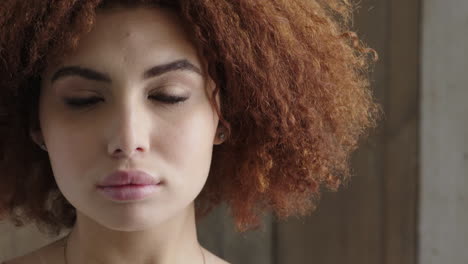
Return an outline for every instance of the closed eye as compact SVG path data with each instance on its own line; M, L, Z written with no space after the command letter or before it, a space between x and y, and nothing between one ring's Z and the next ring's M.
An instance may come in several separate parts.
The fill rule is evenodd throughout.
M79 108L92 105L100 101L102 99L98 97L90 97L88 98L68 98L64 99L65 103L71 107L74 108Z
M150 97L148 98L154 98L159 101L170 104L175 104L180 103L187 100L189 98L187 97L178 96L163 94L159 94L155 95L148 96Z
M81 108L93 105L103 100L101 98L97 97L89 97L87 98L68 98L64 99L65 103L69 106L73 108ZM163 94L155 94L157 95L152 95L148 97L150 98L162 102L166 104L174 104L181 103L187 100L189 98L187 97L178 96Z

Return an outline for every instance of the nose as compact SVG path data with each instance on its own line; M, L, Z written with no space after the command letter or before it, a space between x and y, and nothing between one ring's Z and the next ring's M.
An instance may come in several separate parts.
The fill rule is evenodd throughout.
M126 159L135 158L135 155L142 154L148 150L149 146L150 129L148 127L150 123L144 110L135 103L128 103L118 109L115 109L111 114L108 130L110 134L110 139L108 145L108 153L112 158L121 159Z

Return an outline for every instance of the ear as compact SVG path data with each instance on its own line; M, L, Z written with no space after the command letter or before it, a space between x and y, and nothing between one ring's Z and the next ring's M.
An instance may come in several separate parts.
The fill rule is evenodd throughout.
M36 130L34 131L30 130L30 136L33 141L38 145L40 146L40 145L44 143L43 136L41 130Z
M225 140L225 137L224 139L220 138L220 134L224 133L224 134L226 138L226 132L223 126L221 125L219 125L216 131L215 137L213 143L214 145L218 145L222 144Z

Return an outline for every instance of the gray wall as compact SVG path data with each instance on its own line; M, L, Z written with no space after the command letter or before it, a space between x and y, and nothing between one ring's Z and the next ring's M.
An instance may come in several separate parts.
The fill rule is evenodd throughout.
M468 107L468 0L424 0L422 32L423 32L422 55L422 102L421 113L422 117L421 154L421 189L420 193L419 264L441 263L462 264L468 263Z

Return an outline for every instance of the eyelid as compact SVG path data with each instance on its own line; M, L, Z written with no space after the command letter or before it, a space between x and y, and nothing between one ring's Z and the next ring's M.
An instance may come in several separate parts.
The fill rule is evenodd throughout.
M90 97L72 97L64 98L64 102L70 107L76 109L86 108L91 107L95 105L101 101L103 101L103 98L96 96L92 96ZM164 93L159 92L148 95L148 98L154 98L158 101L162 102L163 104L176 105L184 102L190 98L190 94L186 96L184 95L179 95L168 93Z
M172 72L164 75L154 80L155 81L148 84L152 87L163 87L180 86L185 87L189 89L192 87L198 86L200 81L199 82L200 75L196 74L191 74L191 72L187 72L186 71L182 72Z
M178 87L183 86L181 87L188 86L188 85L183 82L179 81L167 80L165 80L152 84L151 87L156 87L157 89L169 87Z
M182 97L190 96L191 92L191 88L186 85L178 83L166 83L164 84L160 84L153 87L156 87L152 89L147 93L150 95L160 94L173 96Z

